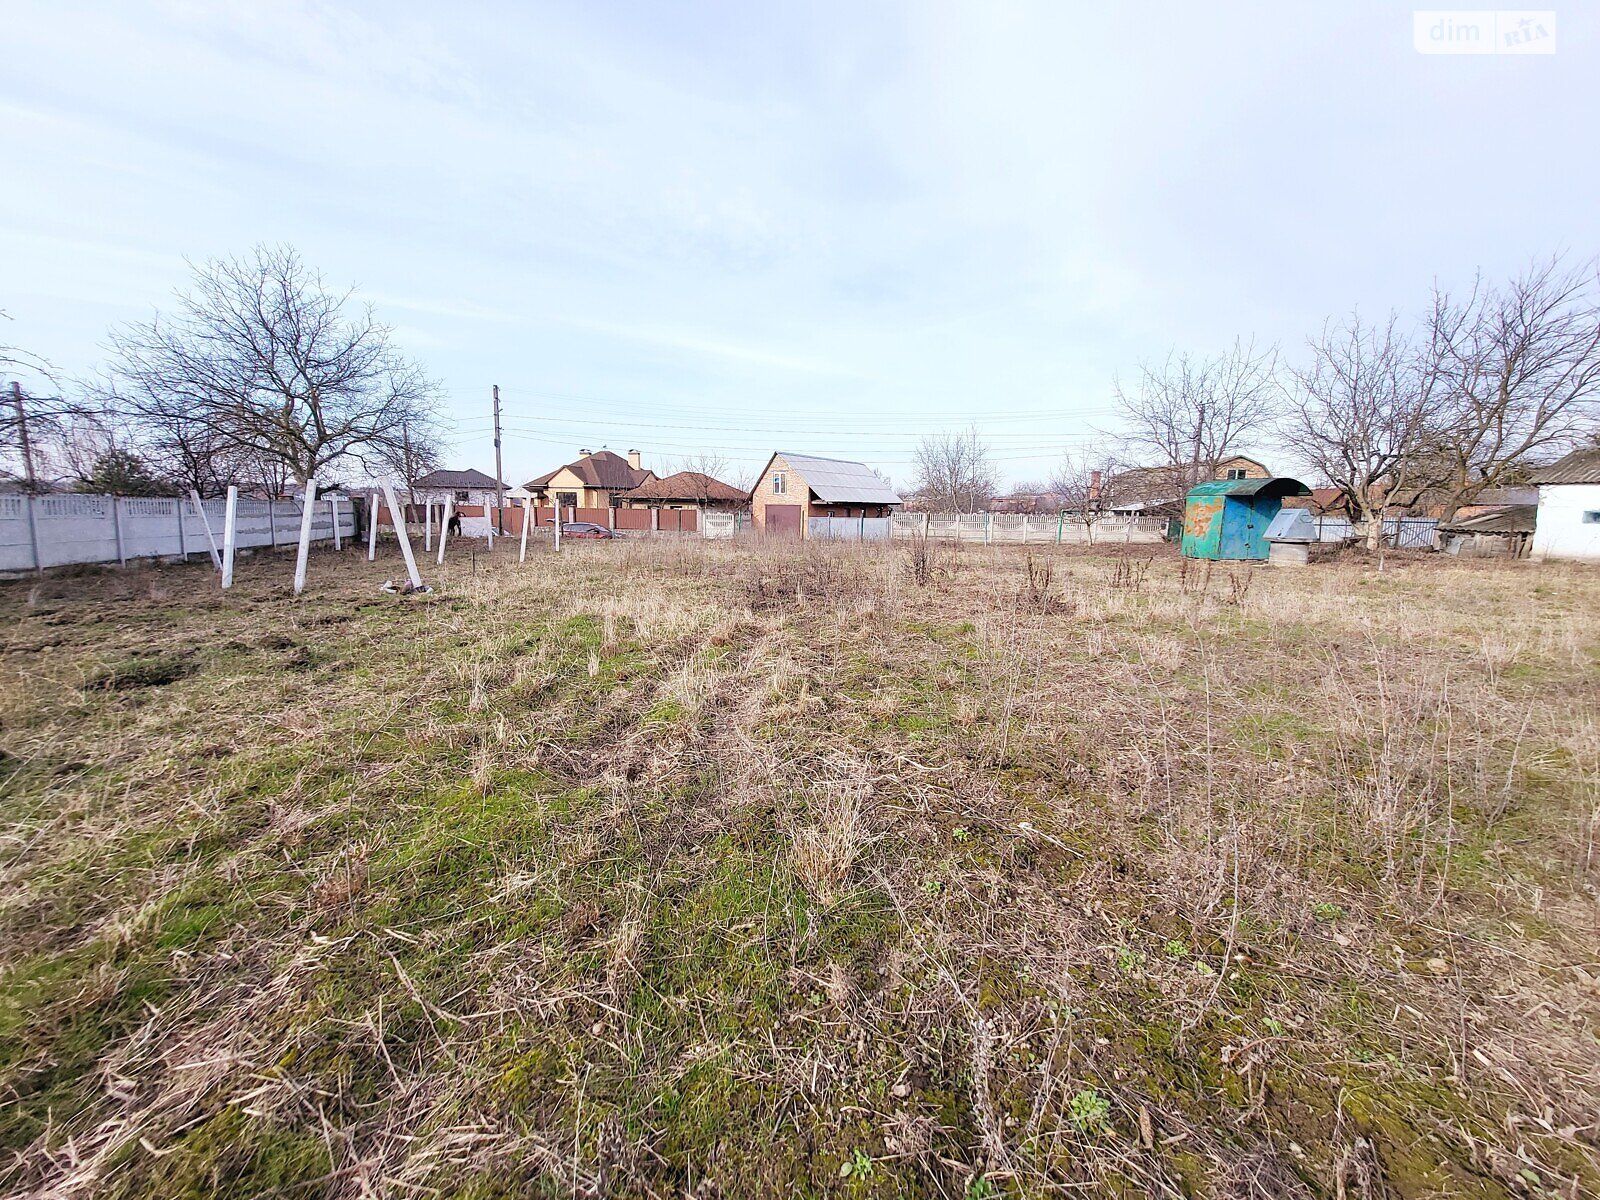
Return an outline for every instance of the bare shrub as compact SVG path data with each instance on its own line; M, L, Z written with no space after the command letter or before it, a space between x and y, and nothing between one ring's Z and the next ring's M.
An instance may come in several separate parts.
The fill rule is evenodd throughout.
M938 571L938 551L924 530L914 530L905 554L908 571L914 583L919 587L926 587Z
M1124 590L1136 593L1142 592L1153 558L1136 559L1121 556L1114 562L1108 585L1114 590Z

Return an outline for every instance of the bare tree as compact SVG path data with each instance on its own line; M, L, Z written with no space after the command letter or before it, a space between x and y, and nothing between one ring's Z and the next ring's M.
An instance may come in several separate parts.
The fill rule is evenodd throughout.
M168 438L179 426L199 432L186 444L235 455L269 487L278 473L302 485L330 466L393 462L408 426L426 422L437 403L437 385L393 347L391 329L375 320L369 306L350 313L351 292L332 293L292 249L259 247L243 259L215 260L196 270L193 289L179 293L176 314L114 330L112 375L118 407L136 422Z
M1170 476L1164 490L1179 495L1213 474L1217 464L1269 424L1279 395L1276 348L1257 351L1253 340L1237 339L1230 350L1210 358L1171 353L1159 366L1141 363L1138 383L1130 388L1114 381L1114 397L1125 426L1120 438L1128 457L1165 470Z
M935 511L967 513L980 511L987 506L997 490L997 474L988 448L974 428L962 434L945 434L923 438L915 453L913 492Z
M1376 549L1382 545L1382 519L1386 507L1417 489L1436 436L1440 411L1440 372L1430 347L1417 348L1400 331L1393 313L1381 324L1365 323L1355 314L1341 324L1327 323L1319 337L1310 340L1310 363L1292 372L1287 407L1280 424L1280 436L1348 498L1354 517L1364 524L1368 547Z
M1515 482L1532 459L1572 448L1591 430L1600 411L1600 287L1595 259L1567 269L1558 255L1537 263L1500 289L1477 284L1459 301L1436 289L1425 329L1443 374L1440 413L1428 459L1432 485L1444 499L1446 520L1483 490Z
M79 408L72 400L59 394L50 363L40 357L18 347L0 344L0 384L5 390L0 396L0 454L14 461L20 475L29 487L44 488L43 477L57 473L54 453ZM11 320L9 315L0 309L0 319Z
M661 472L662 475L684 472L690 472L707 475L712 478L722 480L729 470L729 460L723 455L710 451L700 451L664 461Z
M1117 458L1105 444L1086 442L1074 450L1067 452L1051 476L1050 490L1056 497L1065 518L1083 526L1087 540L1092 545L1096 527L1106 511L1114 507L1125 498L1118 491L1127 475L1120 470Z
M380 470L396 477L404 489L406 495L410 496L418 479L441 467L443 460L442 452L443 436L438 424L431 414L419 413L405 420L398 441L378 447L375 457L375 464Z
M660 475L683 473L704 477L749 491L750 487L742 483L728 478L731 470L729 460L723 455L709 451L703 451L664 461ZM702 485L694 498L703 502L711 498L705 493L709 490Z

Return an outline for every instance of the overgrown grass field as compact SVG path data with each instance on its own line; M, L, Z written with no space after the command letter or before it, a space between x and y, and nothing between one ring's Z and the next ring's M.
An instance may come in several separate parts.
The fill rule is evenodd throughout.
M290 597L288 559L251 557L226 597L205 565L0 583L0 1190L40 1197L1037 1197L1571 1197L1600 1195L1600 572L1572 566L1394 558L1293 569L1185 564L1173 556L968 547L918 561L904 548L768 548L689 542L570 545L560 554L456 556L417 598L380 594L399 557L317 554L304 598Z

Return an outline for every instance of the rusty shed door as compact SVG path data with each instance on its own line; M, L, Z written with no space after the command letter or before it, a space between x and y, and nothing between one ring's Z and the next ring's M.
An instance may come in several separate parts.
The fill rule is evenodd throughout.
M772 535L797 538L801 536L801 520L802 506L789 504L769 504L764 507L766 534Z

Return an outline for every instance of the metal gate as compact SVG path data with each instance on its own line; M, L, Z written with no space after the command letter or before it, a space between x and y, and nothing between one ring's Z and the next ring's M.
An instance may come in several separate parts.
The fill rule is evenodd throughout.
M767 504L764 509L764 531L769 535L800 538L802 529L802 505L787 505Z

